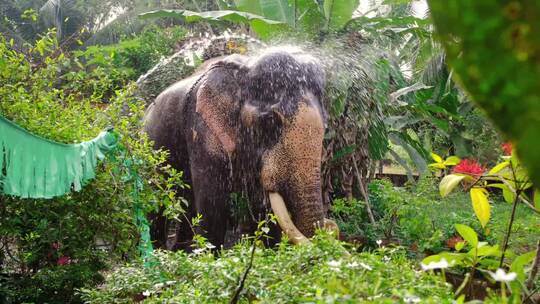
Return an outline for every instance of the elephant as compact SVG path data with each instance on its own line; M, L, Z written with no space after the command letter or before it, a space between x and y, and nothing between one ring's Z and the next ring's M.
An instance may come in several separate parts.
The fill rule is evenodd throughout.
M189 202L186 218L178 227L174 248L188 249L193 233L188 218L200 213L202 221L195 232L203 235L217 248L224 244L226 231L231 222L230 193L242 191L249 199L249 209L252 220L247 232L253 232L258 220L264 219L270 211L275 214L279 227L275 226L270 234L278 241L283 230L291 242L299 244L308 242L318 227L336 230L337 226L332 221L325 218L321 189L321 161L327 117L323 104L325 84L325 72L320 61L314 56L295 48L270 48L257 55L246 55L234 54L211 60L191 76L172 85L163 91L147 109L144 119L144 128L155 147L170 151L168 162L173 167L184 172L184 178L191 188L181 193ZM158 214L152 216L151 234L156 247L166 247L168 227L164 218Z

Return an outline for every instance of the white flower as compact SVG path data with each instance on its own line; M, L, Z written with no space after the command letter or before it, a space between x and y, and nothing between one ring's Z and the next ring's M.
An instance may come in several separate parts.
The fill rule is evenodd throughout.
M170 281L166 281L165 285L166 284L168 286L172 285L176 283L176 281L172 280Z
M372 267L366 264L361 262L360 265L361 266L367 270L370 270L371 272L372 268Z
M149 290L145 290L142 294L143 296L148 297L152 294L151 293Z
M427 265L421 263L421 266L424 271L429 270L437 269L441 269L448 268L449 266L449 264L445 258L443 258L438 262L431 262Z
M383 258L382 258L384 262L388 262L392 259L388 256L383 256Z
M346 265L350 268L354 268L360 266L365 269L368 270L372 270L372 267L362 262L358 263L355 261L353 261L353 262Z
M378 246L381 246L382 242L382 240L377 240L376 242Z
M205 250L205 248L196 248L198 249L194 249L193 252L193 253L197 255L202 254Z
M511 272L507 274L503 269L499 268L495 273L489 272L489 273L494 280L501 282L510 282L516 279L517 275L515 272Z
M421 300L418 296L414 295L406 295L404 299L404 302L407 303L419 303Z
M378 294L374 296L369 296L367 299L371 301L381 298L383 296L380 294Z
M155 290L156 289L160 289L164 287L164 283L158 283L154 285Z
M214 244L208 243L206 244L206 248L211 249L216 248L216 246L212 245Z
M331 261L330 262L329 260L328 265L333 268L337 268L341 266L341 261L337 261L333 260Z

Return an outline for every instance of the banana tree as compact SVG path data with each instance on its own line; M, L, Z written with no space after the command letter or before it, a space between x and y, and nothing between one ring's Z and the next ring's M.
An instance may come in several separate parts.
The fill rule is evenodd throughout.
M156 10L141 14L140 18L173 17L181 18L187 22L206 21L228 21L238 23L248 24L260 39L269 39L281 34L301 33L313 37L323 35L327 33L340 31L352 20L353 12L358 8L359 0L325 0L322 4L315 0L235 0L233 5L227 6L228 10L200 12L195 12L187 10Z

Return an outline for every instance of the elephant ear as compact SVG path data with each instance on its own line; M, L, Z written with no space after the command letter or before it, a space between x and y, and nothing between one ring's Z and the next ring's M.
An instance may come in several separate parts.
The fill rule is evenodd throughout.
M196 112L201 116L209 130L219 142L222 150L229 155L233 154L236 149L238 132L237 119L241 102L241 77L243 66L240 62L223 60L212 65L204 75L196 96Z

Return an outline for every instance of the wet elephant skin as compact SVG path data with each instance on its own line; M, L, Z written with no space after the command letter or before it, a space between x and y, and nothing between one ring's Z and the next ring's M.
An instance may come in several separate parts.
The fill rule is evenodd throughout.
M184 178L192 187L179 193L189 201L186 219L201 213L202 223L193 229L219 248L224 242L227 229L236 225L231 214L231 193L242 193L248 200L249 220L241 225L244 233L252 233L260 219L264 219L270 211L267 193L276 192L282 196L294 223L302 233L308 237L313 235L315 228L325 219L321 193L320 168L326 113L322 105L325 75L317 59L299 50L269 50L257 56L231 55L215 61L191 77L176 83L160 94L148 109L145 118L145 129L156 148L164 148L170 152L169 162L174 168L184 171ZM168 222L159 213L150 216L152 221L151 233L155 246L159 248L166 248ZM193 233L188 220L184 220L178 227L175 248L188 250ZM274 227L271 234L276 242L279 238L279 228Z

